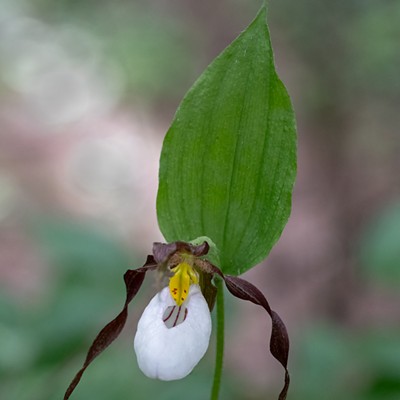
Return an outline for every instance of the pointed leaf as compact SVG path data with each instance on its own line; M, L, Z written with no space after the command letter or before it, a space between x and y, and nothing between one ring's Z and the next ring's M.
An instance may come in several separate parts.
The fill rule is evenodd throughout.
M82 367L71 382L64 396L64 400L68 400L70 396L80 381L83 374L86 369L98 355L102 353L120 334L125 324L128 313L128 305L137 293L143 282L146 272L151 269L154 269L156 265L152 256L148 256L147 260L144 266L135 270L128 270L124 275L124 280L126 288L126 300L123 308L116 318L111 321L102 329L93 342L89 349L84 363Z
M294 116L289 97L282 83L275 72L268 28L265 21L266 11L264 6L254 21L205 71L184 98L164 141L160 162L159 187L157 202L158 221L162 232L168 241L184 240L188 241L200 236L207 236L218 246L222 271L235 275L242 273L264 259L279 237L290 214L291 196L296 170L296 145Z

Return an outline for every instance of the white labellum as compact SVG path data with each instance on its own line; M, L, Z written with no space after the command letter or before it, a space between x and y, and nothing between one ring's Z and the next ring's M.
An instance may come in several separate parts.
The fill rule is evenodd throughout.
M181 379L190 373L204 355L208 347L211 331L211 318L208 306L198 286L193 284L190 288L188 297L181 306L177 306L167 287L154 296L144 311L139 321L134 341L134 346L139 367L146 376L167 381Z

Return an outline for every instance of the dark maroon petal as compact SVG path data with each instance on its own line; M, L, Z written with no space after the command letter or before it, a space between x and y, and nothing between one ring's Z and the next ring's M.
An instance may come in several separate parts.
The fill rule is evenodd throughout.
M207 254L209 250L209 244L205 241L201 244L196 246L191 244L188 246L190 246L190 250L193 255L197 257L199 257L203 256Z
M128 270L124 275L124 280L126 288L126 298L125 307L129 304L140 288L144 278L146 272L153 270L157 268L157 263L152 255L148 255L145 264L140 268L133 270ZM139 278L138 275L142 275L142 280L139 285L136 283Z
M207 260L200 259L196 259L194 264L198 269L204 273L206 273L212 275L212 276L216 274L220 276L221 278L225 279L224 275L223 274L220 269L212 264Z
M270 353L281 363L285 370L285 381L284 386L279 396L279 400L285 400L286 398L290 380L289 374L287 368L289 349L289 340L287 331L285 326L278 314L271 309L265 297L262 292L249 282L238 277L225 275L224 278L228 290L235 296L241 299L249 301L262 307L267 311L271 318L272 322L272 329L270 341Z
M177 252L189 253L197 257L207 254L209 250L209 246L207 242L203 242L203 243L197 246L191 244L186 242L176 241L178 242L167 243L169 244L157 242L153 243L153 252L154 258L158 264L162 264L168 261L171 256Z
M253 284L241 278L228 275L225 275L225 280L228 290L235 296L241 299L253 302L253 303L262 306L271 316L271 310L269 305L266 299L260 290L256 288Z
M159 264L162 264L168 261L168 260L178 249L177 242L175 242L167 244L163 243L156 242L154 243L153 244L153 253L155 261Z
M211 313L213 309L215 304L217 292L217 289L212 282L213 275L210 274L202 271L200 271L199 278L199 284L201 289L201 293L202 293L208 305L210 311Z
M124 280L126 288L126 300L123 308L119 315L102 329L93 342L89 349L83 366L78 372L70 384L64 396L64 400L68 400L70 396L79 382L85 370L97 356L101 353L118 337L124 326L127 318L128 310L128 305L137 293L142 284L147 271L156 268L156 264L154 258L149 255L144 266L135 270L128 270L124 275Z

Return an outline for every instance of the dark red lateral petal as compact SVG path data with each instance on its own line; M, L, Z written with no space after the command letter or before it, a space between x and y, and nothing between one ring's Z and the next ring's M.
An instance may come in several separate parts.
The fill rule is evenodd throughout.
M285 400L286 398L290 380L289 374L287 368L289 349L289 337L285 325L277 313L271 309L265 297L259 289L249 282L238 277L225 275L224 278L228 290L235 296L243 300L247 300L264 308L270 316L272 321L272 329L270 341L270 352L281 364L285 370L285 375L284 386L279 396L279 400Z
M241 278L229 275L225 275L225 282L228 289L233 295L243 300L251 301L255 304L262 306L272 317L271 313L271 309L265 297L259 289L249 282Z
M94 359L106 349L120 334L125 324L128 313L128 305L137 293L141 286L145 277L146 272L153 269L157 266L153 257L149 255L143 267L135 270L128 270L124 275L124 280L126 288L126 300L123 308L116 318L107 324L99 333L93 342L89 349L84 363L82 367L71 382L64 396L64 400L68 399L78 384L84 372Z

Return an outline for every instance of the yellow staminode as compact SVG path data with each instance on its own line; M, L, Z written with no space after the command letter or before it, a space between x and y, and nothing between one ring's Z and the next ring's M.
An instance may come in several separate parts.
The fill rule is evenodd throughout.
M172 297L175 301L179 307L185 300L189 292L189 288L191 284L198 284L198 277L197 273L192 266L185 262L182 262L172 269L172 272L175 274L170 278L169 285L169 289Z

